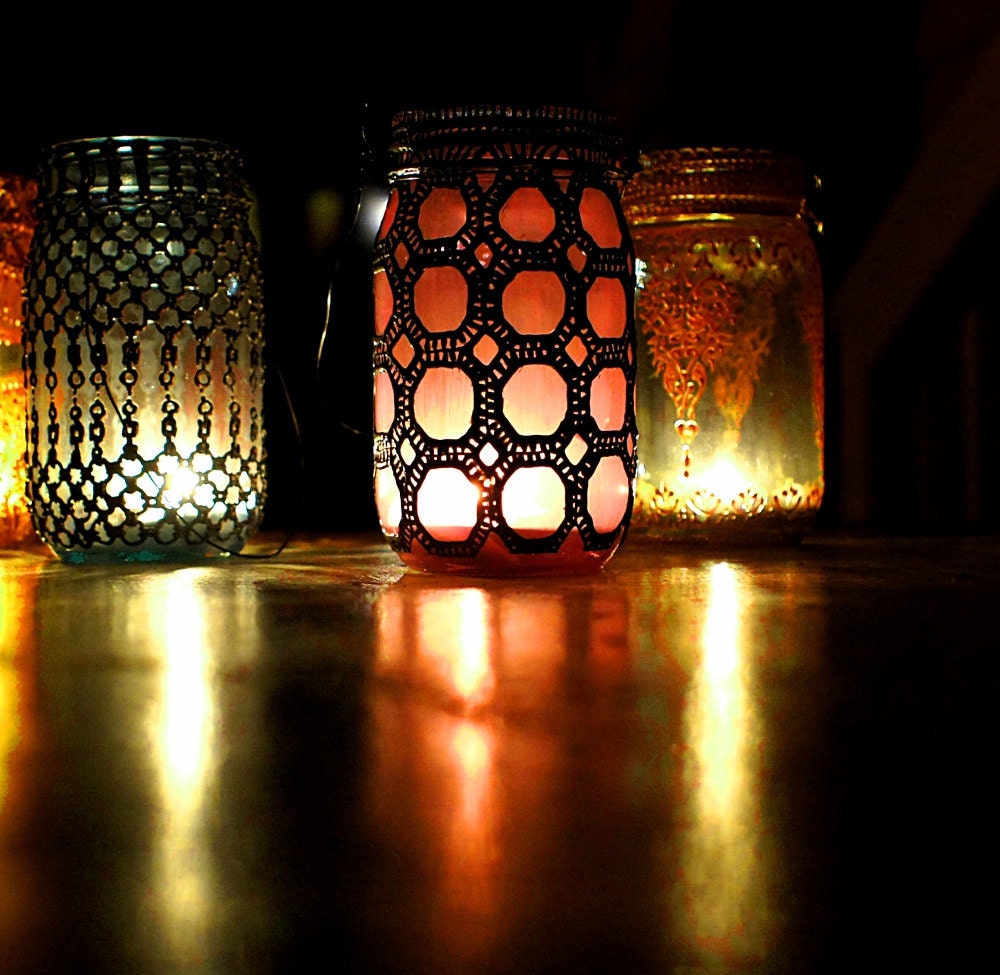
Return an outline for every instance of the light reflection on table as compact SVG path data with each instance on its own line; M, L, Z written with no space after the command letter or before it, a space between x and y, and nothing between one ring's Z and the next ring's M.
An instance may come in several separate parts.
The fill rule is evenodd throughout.
M353 973L808 973L853 956L837 933L874 905L851 885L863 871L838 825L851 808L842 794L845 762L830 731L862 694L842 660L877 651L887 630L912 643L920 637L906 596L915 581L884 548L829 542L754 558L627 547L597 576L533 581L439 578L406 571L376 539L351 537L301 540L276 560L231 560L199 566L63 566L38 549L0 555L0 956L11 960L3 975L41 975L56 958L67 973L310 972L339 960ZM960 610L983 606L996 576L980 571L997 549L987 543L932 556ZM964 660L980 660L972 630L959 632Z

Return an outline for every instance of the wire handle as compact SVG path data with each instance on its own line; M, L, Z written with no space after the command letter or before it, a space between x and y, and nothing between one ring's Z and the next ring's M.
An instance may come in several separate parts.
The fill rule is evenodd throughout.
M359 224L364 202L364 189L374 170L374 153L368 138L368 121L369 107L367 102L361 102L359 133L360 138L359 153L360 164L358 177L354 190L351 222L339 245L338 252L335 258L327 291L323 324L318 344L315 364L318 388L322 391L322 368L324 353L329 336L333 317L334 300L344 255L350 242L357 239ZM336 418L338 425L355 436L367 436L360 429L341 418Z

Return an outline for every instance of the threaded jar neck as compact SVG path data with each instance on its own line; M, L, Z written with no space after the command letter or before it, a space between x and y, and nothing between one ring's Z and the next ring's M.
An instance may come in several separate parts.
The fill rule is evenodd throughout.
M745 213L799 216L809 214L808 195L814 184L803 162L794 156L762 149L696 147L648 151L640 154L638 171L624 191L623 206L628 222L634 225L644 225L685 215L713 213Z
M75 197L97 204L124 205L141 204L167 199L193 199L216 206L231 204L247 205L252 201L244 176L242 155L235 149L217 141L194 138L146 136L115 136L74 140L54 144L39 171L39 198Z
M389 149L389 177L393 179L413 177L426 168L446 168L456 164L499 168L510 164L557 163L572 167L590 167L605 171L614 177L629 178L638 164L627 153L613 117L596 111L560 106L525 107L485 105L399 111L391 120L392 140Z

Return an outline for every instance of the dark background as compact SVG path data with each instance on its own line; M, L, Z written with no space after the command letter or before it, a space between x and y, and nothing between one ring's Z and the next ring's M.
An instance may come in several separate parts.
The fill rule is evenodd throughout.
M675 0L623 1L600 6L563 3L371 5L369 10L319 12L286 4L250 16L221 5L93 12L55 25L44 11L10 36L0 148L0 170L31 173L48 144L65 138L129 134L189 135L220 139L241 148L258 201L268 334L267 428L270 471L266 527L335 531L376 525L371 493L370 246L373 208L351 229L358 198L378 202L392 114L404 108L481 102L572 105L611 112L635 149L688 145L744 145L797 153L822 181L815 207L825 226L819 245L827 297L827 492L821 522L909 533L974 532L1000 530L999 477L990 461L998 445L995 389L998 246L992 229L1000 158L1000 6L992 0L930 0L901 4L684 4ZM333 299L322 359L318 358L331 284Z

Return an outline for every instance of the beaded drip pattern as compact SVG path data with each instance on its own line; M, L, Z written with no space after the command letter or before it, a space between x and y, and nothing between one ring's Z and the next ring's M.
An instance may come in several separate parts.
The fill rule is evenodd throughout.
M488 540L497 536L511 554L556 553L572 533L578 533L585 551L615 551L630 518L635 469L634 360L634 258L620 206L621 182L628 169L601 116L551 107L534 111L471 107L444 111L403 113L395 119L393 188L375 250L376 331L373 366L391 404L391 418L375 435L376 482L390 470L401 508L399 523L385 533L396 552L409 552L417 545L436 556L474 558ZM474 526L464 539L442 541L421 519L417 497L430 474L456 468L481 489ZM563 522L552 533L519 532L504 514L503 492L519 472L532 468L554 470L566 494ZM421 386L430 372L444 368L453 371L472 420L437 436L429 435L421 411ZM518 428L516 399L541 399L528 375L547 376L546 387L561 386L562 407L541 426ZM460 310L449 321L435 321L420 309L419 293L434 280L447 281ZM622 509L611 524L596 524L587 491L609 478L621 487ZM606 417L595 404L612 373L620 393ZM514 294L532 279L531 313L519 314Z
M197 139L123 137L75 141L55 146L40 173L39 226L33 243L26 287L25 369L29 392L28 441L29 493L36 530L62 558L170 558L239 551L261 522L266 492L263 416L264 330L261 271L249 217L251 200L235 149Z

